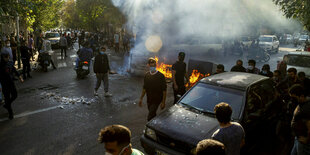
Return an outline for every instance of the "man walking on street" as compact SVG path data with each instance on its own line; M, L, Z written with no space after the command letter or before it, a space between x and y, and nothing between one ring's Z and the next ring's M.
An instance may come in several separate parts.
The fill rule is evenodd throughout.
M30 77L31 79L30 70L31 72L30 65L30 59L31 53L29 52L29 48L27 46L27 42L22 42L22 46L20 48L21 56L23 67L23 78L26 79L26 72L29 79Z
M163 74L156 70L156 60L153 58L149 58L148 62L149 70L151 70L145 74L144 81L143 90L140 98L139 105L141 108L144 95L146 94L147 96L147 105L149 113L148 112L147 120L149 121L156 116L156 112L160 104L161 109L165 109L166 91L167 88L166 83L165 77Z
M0 72L0 82L2 86L2 90L5 100L5 104L3 107L8 110L9 115L9 119L13 119L13 111L11 105L13 101L17 98L17 91L14 82L13 78L13 74L16 74L16 76L19 76L20 81L23 82L23 80L22 78L16 70L13 64L9 62L9 54L7 53L1 53Z
M248 61L248 68L246 70L247 73L259 74L260 72L260 70L259 69L255 67L256 63L256 61L252 59Z
M127 127L120 125L111 125L106 127L100 131L98 140L100 143L104 143L105 151L107 152L104 154L109 155L142 155L144 154L140 151L136 149L132 148L131 139L131 132Z
M105 53L106 49L105 47L102 47L100 53L95 57L94 66L94 72L96 75L97 81L94 93L95 96L98 96L97 90L98 90L101 84L101 81L105 82L104 83L104 89L105 93L104 96L106 97L110 97L113 95L109 93L109 86L108 75L110 71L109 60L107 54Z
M189 79L187 75L186 68L186 64L184 61L185 57L185 53L184 52L180 52L178 56L178 61L173 64L172 67L172 79L173 83L174 99L174 105L178 100L179 98L185 94L186 90L185 86L184 77L185 77L188 83Z
M63 33L62 35L59 42L60 47L61 51L61 57L63 57L63 51L65 55L64 57L67 57L66 51L67 45L68 45L67 40L64 35Z

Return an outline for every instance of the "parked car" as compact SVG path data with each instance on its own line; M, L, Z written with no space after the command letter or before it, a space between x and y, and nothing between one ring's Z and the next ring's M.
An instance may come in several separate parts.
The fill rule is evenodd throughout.
M292 67L296 68L298 72L302 71L305 72L306 76L309 77L310 77L310 53L308 52L293 52L295 53L290 53L284 56L287 56L288 60L287 64L287 68L291 68Z
M259 38L259 46L263 48L269 52L272 52L273 51L277 53L279 50L279 43L280 45L278 38L274 35L261 35Z
M298 41L298 44L303 45L308 38L309 41L309 35L301 35Z
M140 139L142 146L147 154L192 154L197 143L201 140L210 138L215 131L220 128L213 110L216 104L223 102L227 102L233 108L232 120L240 123L244 128L246 136L246 144L243 150L246 154L250 154L251 149L258 144L267 144L273 133L279 112L271 109L281 109L275 100L277 100L272 80L264 76L254 74L234 72L227 72L207 77L201 80L186 93L176 104L160 114L147 123L144 133Z
M49 32L51 33L46 33L45 36L45 40L51 41L50 42L52 46L52 50L53 49L59 48L60 34L56 32Z

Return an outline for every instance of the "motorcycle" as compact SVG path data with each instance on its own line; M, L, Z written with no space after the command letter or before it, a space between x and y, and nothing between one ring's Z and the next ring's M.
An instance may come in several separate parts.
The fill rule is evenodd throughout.
M253 51L253 49L250 51L248 56L247 57L248 60L253 59L257 61L268 62L270 59L270 54L267 54L269 53L265 50L261 48L259 48L255 49Z
M39 64L42 68L43 71L46 72L49 70L47 69L50 64L51 57L48 52L43 52L39 54L38 59Z
M81 61L83 62L79 62L78 68L76 70L77 78L82 79L86 77L90 72L89 68L90 66L90 65L89 61Z

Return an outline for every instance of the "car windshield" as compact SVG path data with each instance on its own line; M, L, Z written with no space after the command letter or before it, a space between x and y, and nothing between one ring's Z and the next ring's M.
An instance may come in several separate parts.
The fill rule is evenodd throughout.
M272 42L272 37L260 37L259 40L261 42Z
M288 61L288 65L294 66L305 67L310 67L310 56L302 55L287 55Z
M185 105L192 108L196 109L202 112L214 114L214 108L218 103L225 102L231 105L232 109L233 109L232 118L233 119L235 120L239 118L239 115L241 111L243 103L243 92L238 90L215 86L203 83L198 83L194 88L190 90L190 91L180 102Z
M47 38L50 38L59 37L61 36L57 33L48 33L44 36Z
M308 39L308 35L303 35L299 38L304 39Z

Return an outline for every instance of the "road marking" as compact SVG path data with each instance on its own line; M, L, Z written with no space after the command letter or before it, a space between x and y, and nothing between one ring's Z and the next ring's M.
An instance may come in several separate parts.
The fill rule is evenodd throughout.
M41 109L29 112L25 112L17 115L14 115L14 118L18 118L25 117L26 116L35 114L51 110L62 107L60 106L53 106L55 107L44 108L46 109ZM8 118L2 118L1 120L0 118L0 122L2 122L8 120Z

